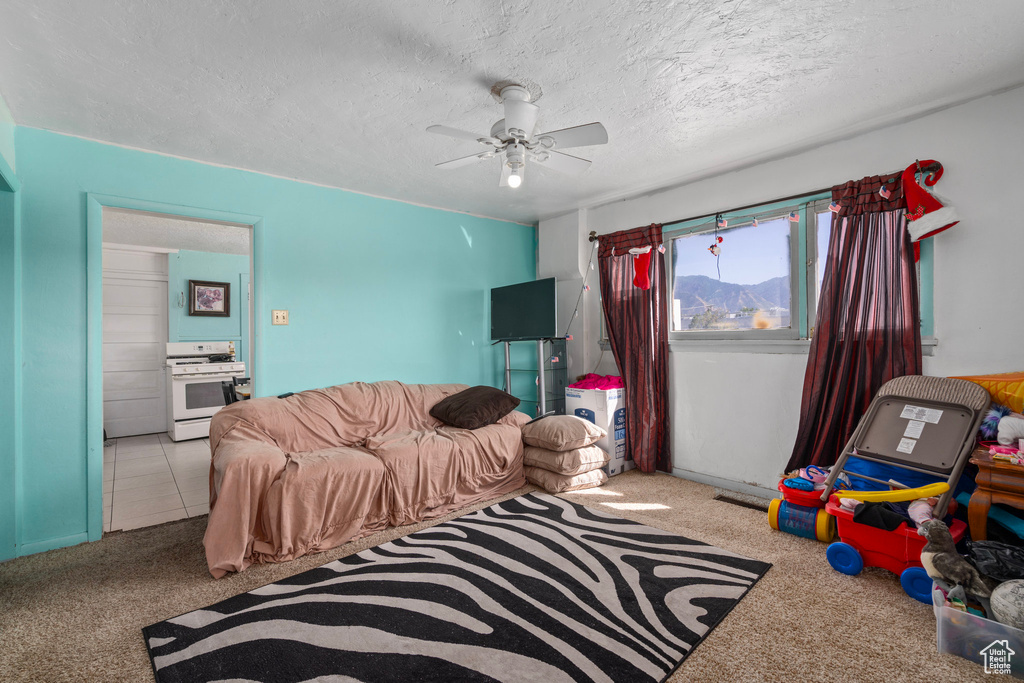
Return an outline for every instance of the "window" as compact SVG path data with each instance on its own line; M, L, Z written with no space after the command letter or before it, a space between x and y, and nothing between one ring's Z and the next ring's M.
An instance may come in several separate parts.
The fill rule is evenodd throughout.
M678 339L806 339L814 323L815 307L820 291L831 223L828 198L819 195L800 200L722 214L727 227L718 227L715 218L696 219L666 233L667 252L671 260L670 270L672 337ZM713 245L721 249L717 257L711 249Z

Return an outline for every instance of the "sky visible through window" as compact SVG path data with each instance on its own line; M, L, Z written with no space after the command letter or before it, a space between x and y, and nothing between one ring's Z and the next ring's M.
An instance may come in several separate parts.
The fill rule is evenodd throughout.
M831 211L817 213L817 273L818 293L820 298L821 287L828 250L830 236L832 213Z
M723 238L718 264L721 269L721 281L747 285L756 285L775 277L789 274L789 239L790 229L788 219L762 221L756 228L749 226L720 230L718 234ZM719 279L715 256L708 251L708 247L715 241L714 232L691 236L677 241L676 262L676 276L699 275Z

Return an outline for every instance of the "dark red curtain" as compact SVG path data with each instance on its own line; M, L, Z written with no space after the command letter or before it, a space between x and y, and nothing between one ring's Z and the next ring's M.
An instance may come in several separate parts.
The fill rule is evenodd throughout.
M922 361L919 302L913 251L903 215L905 204L900 175L868 177L833 188L832 199L841 209L833 214L830 240L821 293L805 376L798 434L786 471L813 464L827 467L835 462L879 387L891 378L921 373ZM886 199L879 191L884 187L890 194Z
M599 254L600 287L608 335L614 357L623 379L626 403L626 449L642 472L671 471L668 402L668 351L667 280L664 260L657 250L662 243L662 230L659 224L600 236ZM635 286L633 258L629 253L630 247L652 247L649 271L650 288L645 290Z

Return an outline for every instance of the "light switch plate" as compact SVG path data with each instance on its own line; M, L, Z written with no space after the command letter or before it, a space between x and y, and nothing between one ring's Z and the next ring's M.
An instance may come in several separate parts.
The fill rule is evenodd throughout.
M272 325L289 325L289 314L288 310L278 310L274 309L276 310L272 310Z

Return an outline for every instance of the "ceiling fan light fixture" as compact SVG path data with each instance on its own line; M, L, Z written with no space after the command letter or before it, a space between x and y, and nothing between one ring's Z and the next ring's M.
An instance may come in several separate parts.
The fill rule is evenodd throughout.
M526 148L520 144L516 143L511 145L507 148L506 155L506 164L509 170L509 174L506 181L508 186L512 188L518 188L522 183L526 158Z
M452 169L461 167L482 159L502 158L499 187L519 188L523 183L526 163L541 165L553 171L574 175L585 172L590 165L591 161L564 153L563 149L606 144L608 140L607 132L602 124L596 122L536 134L535 130L540 110L534 103L541 95L540 87L527 81L499 81L491 88L491 94L502 104L504 117L492 125L489 135L481 135L443 125L432 125L427 128L428 132L476 142L484 146L486 151L436 164L438 168Z

